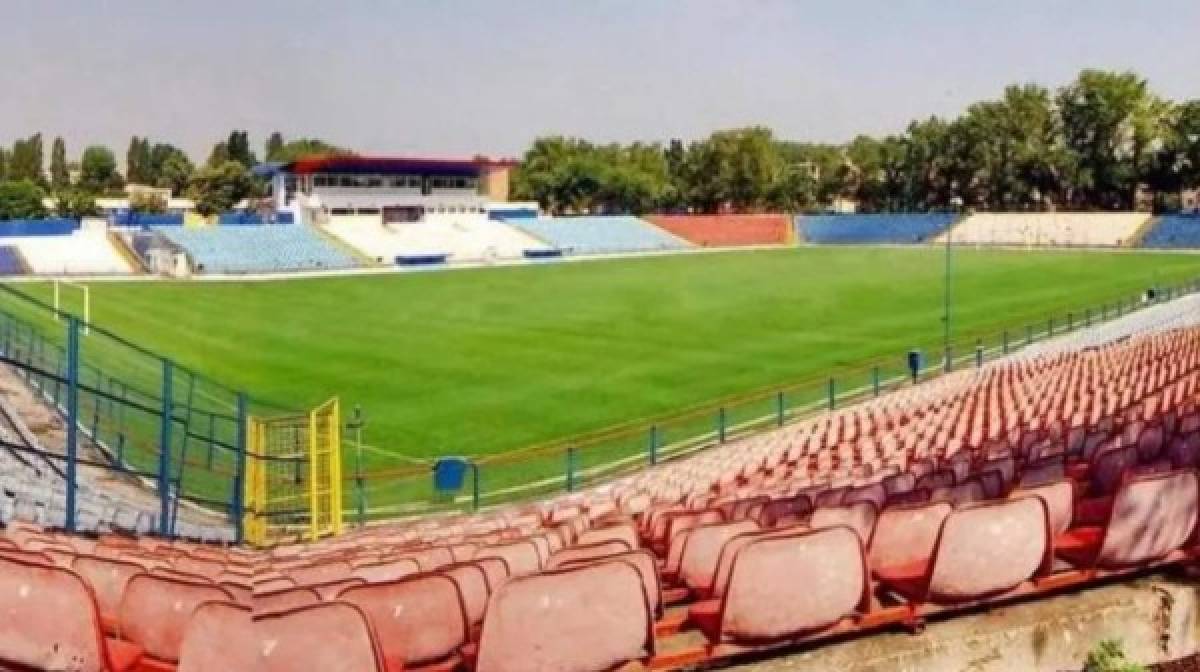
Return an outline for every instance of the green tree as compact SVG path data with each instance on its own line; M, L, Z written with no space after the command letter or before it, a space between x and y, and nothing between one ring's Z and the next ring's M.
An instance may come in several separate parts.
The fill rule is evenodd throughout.
M249 168L256 164L257 160L250 146L247 132L235 130L229 136L225 144L228 152L228 159L241 163L244 167Z
M80 219L86 217L94 217L99 215L100 211L96 203L96 194L81 188L69 188L60 192L56 195L57 203L56 209L59 216Z
M159 187L170 188L173 194L182 194L188 185L195 168L185 153L175 147L159 144L154 147L153 155L156 177L154 184Z
M14 181L28 180L36 184L44 184L42 137L38 132L28 138L15 141L8 162L7 178Z
M57 190L63 189L69 186L70 181L69 172L67 164L65 142L61 137L56 137L53 143L51 155L50 172L50 179L52 187Z
M7 179L8 175L9 160L10 156L7 150L0 148L0 181L3 181Z
M1059 91L1057 101L1062 120L1065 144L1073 155L1073 205L1101 209L1132 209L1139 182L1150 165L1149 153L1161 129L1162 102L1149 91L1147 81L1131 72L1116 73L1085 69L1076 80Z
M154 185L157 180L157 174L153 160L151 146L148 138L141 138L132 136L126 157L126 170L125 177L127 182L137 184Z
M46 195L43 189L31 180L21 180L0 182L0 220L42 218L47 214L43 202Z
M257 196L259 192L259 184L244 166L239 162L230 160L216 167L206 167L198 171L192 176L188 190L188 194L196 203L197 210L202 214L209 215L227 211L243 199Z
M167 212L167 203L160 195L142 192L139 192L132 195L130 199L130 209L135 212L139 213L154 214L161 214Z
M264 149L265 161L279 161L281 153L285 146L282 134L276 130L269 136Z
M80 185L84 190L96 193L102 193L120 188L123 184L123 180L117 169L116 159L111 150L101 146L89 146L84 150L81 160L81 166Z
M302 158L320 156L349 156L354 155L352 151L330 144L320 139L308 138L298 138L280 146L276 152L268 156L267 160L271 161L286 162L294 161Z

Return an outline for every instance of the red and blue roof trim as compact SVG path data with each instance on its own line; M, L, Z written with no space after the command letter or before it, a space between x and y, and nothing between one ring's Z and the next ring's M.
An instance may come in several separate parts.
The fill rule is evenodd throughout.
M413 174L431 176L478 177L485 168L516 166L518 162L512 159L496 159L480 156L469 159L452 159L408 157L321 156L303 158L292 162L263 164L255 167L255 173L267 177L281 172L294 175L323 174L357 174L390 175Z

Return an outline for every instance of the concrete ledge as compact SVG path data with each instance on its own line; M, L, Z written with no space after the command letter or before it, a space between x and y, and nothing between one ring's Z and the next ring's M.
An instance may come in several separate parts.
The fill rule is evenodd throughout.
M1102 639L1120 639L1129 659L1148 664L1183 658L1200 650L1200 576L1180 574L1154 576L931 622L921 635L891 632L819 646L804 652L734 665L733 669L758 672L1015 672L1080 670L1088 652Z

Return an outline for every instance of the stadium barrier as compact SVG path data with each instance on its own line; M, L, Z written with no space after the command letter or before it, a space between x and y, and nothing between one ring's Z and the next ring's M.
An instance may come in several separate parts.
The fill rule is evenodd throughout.
M342 526L342 472L340 403L335 397L308 413L263 418L250 416L248 427L248 454L245 503L245 538L249 543L264 546L295 538L313 540L340 533Z
M961 334L943 351L942 339L914 344L916 350L928 354L913 378L904 352L784 386L762 390L655 419L645 420L512 452L465 460L468 473L458 488L439 490L435 483L435 465L446 458L429 462L402 457L388 465L385 451L348 440L347 451L370 450L378 456L369 471L359 462L343 484L348 519L360 525L373 520L450 511L467 511L573 491L766 430L967 368L976 367L1043 341L1126 315L1135 310L1200 291L1200 279L1176 285L1157 287L1152 294L1118 297L1111 301L1017 322L1000 330Z
M0 284L0 358L64 419L65 446L23 445L5 439L3 447L49 463L66 480L66 513L63 527L72 532L80 529L78 498L84 469L111 474L115 481L132 478L156 495L158 505L146 512L155 522L153 531L165 537L178 536L188 525L181 525L181 508L228 526L233 540L244 540L246 472L262 473L262 456L248 453L246 432L252 416L263 422L297 413L279 406L251 400L248 395L199 374L192 370L10 286ZM313 435L321 432L320 446L338 444L336 402L307 415ZM290 462L298 471L293 480L301 485L310 482L308 455ZM312 510L291 512L291 521L314 517ZM331 526L330 513L326 513L320 529ZM341 469L329 469L327 458L325 470L336 477Z

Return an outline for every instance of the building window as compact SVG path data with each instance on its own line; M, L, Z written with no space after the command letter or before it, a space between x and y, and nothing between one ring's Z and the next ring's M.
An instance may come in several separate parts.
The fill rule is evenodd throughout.
M383 186L382 178L374 176L365 178L365 186L369 188L379 188Z

